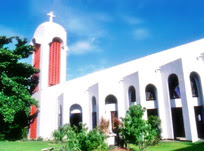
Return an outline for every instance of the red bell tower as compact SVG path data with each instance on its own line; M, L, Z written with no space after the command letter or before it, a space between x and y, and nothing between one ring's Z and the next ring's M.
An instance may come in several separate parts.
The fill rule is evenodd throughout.
M48 22L45 22L39 25L36 30L33 37L32 42L36 49L33 55L33 66L38 69L40 69L40 73L37 75L35 75L39 77L39 84L35 90L33 96L38 101L39 107L33 106L31 107L31 111L30 115L37 116L30 124L29 135L29 139L37 139L38 137L47 138L51 137L50 135L55 126L55 120L52 119L55 117L55 108L51 105L55 104L52 102L57 102L56 98L52 97L52 93L55 95L53 92L59 87L55 86L58 85L66 81L66 60L68 48L66 44L67 38L67 34L65 29L60 25L52 21L55 16L52 11L46 15L50 16ZM37 111L39 111L37 115Z

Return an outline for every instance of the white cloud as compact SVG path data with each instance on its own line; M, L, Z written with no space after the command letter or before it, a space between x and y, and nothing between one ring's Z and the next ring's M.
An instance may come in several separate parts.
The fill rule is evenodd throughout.
M95 38L104 37L108 32L102 26L103 21L104 22L110 22L112 19L109 15L104 12L94 11L95 12L90 12L86 10L80 9L80 6L79 8L80 3L80 1L78 6L75 6L75 2L73 2L65 0L46 0L41 2L40 0L35 0L31 0L29 8L30 7L34 12L32 13L36 13L42 15L47 13L52 10L54 13L56 17L53 21L57 21L60 24L67 30L68 36L74 36L79 38L90 37L97 37ZM41 6L40 4L39 6L39 1L40 1Z
M75 44L71 45L69 49L71 54L79 54L77 55L83 54L88 52L93 51L93 45L92 47L91 43L83 41L79 41L81 42L73 43Z
M132 32L131 30L131 33L134 39L139 40L143 40L149 37L150 35L149 31L148 30L148 29L141 27L139 28L135 29L134 28ZM122 19L128 24L135 28L135 26L141 26L142 22L143 23L145 22L141 19L134 17L130 16L126 16L122 15Z
M67 1L52 0L52 1L47 8L46 13L43 7L45 6L38 6L36 2L32 0L33 8L36 10L41 12L41 15L45 14L50 11L49 9L53 7L53 11L56 17L54 19L54 23L55 21L61 25L67 30L67 33L68 37L70 54L80 55L83 54L90 52L96 52L100 51L99 45L101 38L106 37L107 37L108 33L107 29L103 27L103 23L112 21L112 19L109 15L104 12L95 11L93 12L86 11L76 6L71 2ZM45 5L43 1L42 5ZM97 43L96 41L97 38Z
M135 17L127 16L122 15L122 19L129 24L134 25L139 24L143 22L141 19Z
M132 34L133 34L133 37L137 40L143 40L149 38L150 34L148 30L144 28L138 28L140 29L135 29Z
M99 52L100 50L97 45L94 44L95 40L95 37L92 38L88 41L79 41L73 44L69 47L69 50L70 54L80 55L91 52Z
M96 16L93 16L89 14L84 13L79 15L77 15L73 12L70 12L67 17L64 18L62 22L62 23L68 31L68 33L75 34L76 36L83 37L93 37L93 36L98 38L100 37L104 37L107 33L107 31L103 28L102 28L100 23L101 21L102 20L98 21ZM101 17L100 15L99 19Z

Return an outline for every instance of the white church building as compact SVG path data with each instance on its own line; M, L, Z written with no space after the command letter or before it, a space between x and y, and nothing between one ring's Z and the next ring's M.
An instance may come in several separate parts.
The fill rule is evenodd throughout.
M33 97L39 101L39 112L37 117L34 122L30 124L29 138L34 139L41 137L45 139L52 138L52 132L67 123L74 124L81 122L87 125L90 130L99 125L100 119L103 117L110 121L110 133L112 130L112 121L114 117L124 117L126 112L131 105L138 104L146 108L144 119L151 115L157 115L161 121L162 135L162 139L174 139L183 138L194 142L204 137L204 45L204 39L202 39L173 48L122 64L78 78L66 82L66 58L69 51L67 44L67 34L65 29L60 25L52 21L52 13L49 21L42 23L36 30L33 37L32 42L36 49L33 55L33 66L40 69L39 78L39 84ZM32 106L31 113L32 115L37 109Z

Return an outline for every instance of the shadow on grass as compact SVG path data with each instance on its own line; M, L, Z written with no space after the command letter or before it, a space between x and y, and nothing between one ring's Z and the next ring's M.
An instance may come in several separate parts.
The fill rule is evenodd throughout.
M204 151L204 142L199 141L199 142L194 143L187 147L179 149L171 150L174 151Z

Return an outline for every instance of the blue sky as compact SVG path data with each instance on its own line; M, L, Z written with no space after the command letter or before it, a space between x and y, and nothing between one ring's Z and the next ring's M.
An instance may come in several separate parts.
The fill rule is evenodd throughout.
M31 39L34 32L38 25L48 20L48 16L45 15L52 10L55 15L54 22L61 24L66 29L68 38L68 46L70 50L67 56L67 80L75 78L92 72L113 66L154 53L199 39L204 38L204 0L14 0L5 0L1 2L0 9L0 35L5 35L10 36L17 35L21 37L25 37L29 40Z

